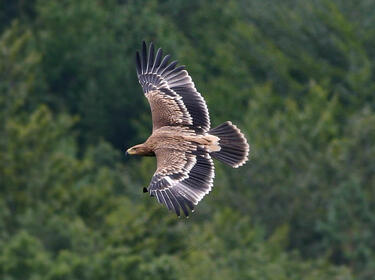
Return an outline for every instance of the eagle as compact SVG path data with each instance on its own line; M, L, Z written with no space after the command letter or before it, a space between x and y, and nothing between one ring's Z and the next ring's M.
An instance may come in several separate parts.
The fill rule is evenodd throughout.
M218 160L234 168L240 167L248 160L249 146L245 137L237 127L229 121L223 123L215 128L211 128L209 113L206 103L202 96L197 90L190 76L183 66L178 66L177 60L169 63L170 55L163 56L163 52L160 47L155 53L152 41L148 47L143 41L141 54L136 51L136 67L138 79L151 108L153 126L151 135L144 143L133 146L126 151L127 155L155 156L157 161L157 167L148 187L142 190L151 196L156 197L157 201L176 213L179 218L182 211L187 218L202 198L211 191L215 174L213 158Z

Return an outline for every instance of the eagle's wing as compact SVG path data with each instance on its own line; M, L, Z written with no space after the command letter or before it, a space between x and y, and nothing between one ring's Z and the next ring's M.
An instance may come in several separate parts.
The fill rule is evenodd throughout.
M157 149L155 152L157 159L157 169L152 178L148 190L151 195L156 197L159 203L164 204L170 210L174 210L179 217L180 215L180 207L186 216L189 214L188 209L193 211L195 206L211 189L213 185L214 171L214 164L209 154L202 148L196 146L185 151L168 148Z
M136 62L138 79L149 102L151 107L153 123L153 131L164 126L173 126L177 125L184 126L188 126L197 132L202 133L208 131L210 127L209 113L205 102L201 94L197 91L191 78L183 66L176 67L178 61L174 61L168 64L170 56L166 55L163 59L162 51L159 47L155 56L153 44L151 42L148 53L145 42L143 42L141 56L137 51L136 58Z

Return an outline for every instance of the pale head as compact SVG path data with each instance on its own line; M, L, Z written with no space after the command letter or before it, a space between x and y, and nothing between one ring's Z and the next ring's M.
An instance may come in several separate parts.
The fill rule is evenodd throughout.
M126 152L127 155L136 155L149 156L153 156L155 155L153 151L148 147L144 144L138 144L128 149Z

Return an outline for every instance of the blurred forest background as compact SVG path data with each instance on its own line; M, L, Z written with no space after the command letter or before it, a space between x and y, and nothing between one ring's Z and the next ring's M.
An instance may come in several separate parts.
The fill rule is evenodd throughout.
M375 280L375 0L325 0L305 1L291 0L185 1L163 0L140 1L130 0L0 0L0 278L5 280L116 279L273 279L337 279ZM190 219L178 219L141 190L147 185L155 169L155 159L142 158L125 159L123 150L144 140L151 131L150 109L136 78L134 55L143 40L151 41L185 65L208 104L213 126L230 119L247 134L251 147L251 162L239 169L233 169L216 162L215 188L199 205Z

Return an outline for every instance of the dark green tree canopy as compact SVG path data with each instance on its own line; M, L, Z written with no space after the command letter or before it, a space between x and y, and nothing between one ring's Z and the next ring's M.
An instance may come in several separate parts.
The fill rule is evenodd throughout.
M375 2L371 0L257 1L202 1L36 0L30 1L0 1L0 279L30 279L273 279L352 279L367 280L375 278L375 112L375 16ZM251 147L250 162L240 170L227 170L217 163L215 184L211 194L189 220L177 219L142 193L156 167L153 159L125 160L122 153L128 147L145 140L151 130L151 116L147 102L137 81L134 55L143 40L152 41L188 67L196 87L206 100L215 126L231 119L246 133Z

